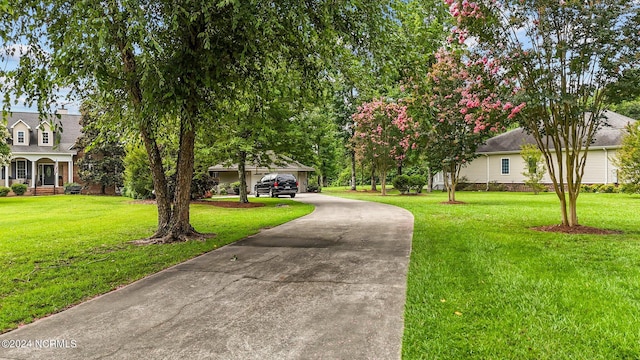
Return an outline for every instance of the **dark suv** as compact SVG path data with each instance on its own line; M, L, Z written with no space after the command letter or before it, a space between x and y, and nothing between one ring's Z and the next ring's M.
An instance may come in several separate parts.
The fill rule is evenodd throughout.
M280 195L288 195L292 198L294 198L298 190L298 183L295 177L290 174L267 174L256 184L254 189L256 198L263 194L269 194L270 197L276 197Z

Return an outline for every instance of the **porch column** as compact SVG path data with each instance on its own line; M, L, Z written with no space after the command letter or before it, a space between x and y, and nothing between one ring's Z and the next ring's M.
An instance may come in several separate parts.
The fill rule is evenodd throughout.
M75 179L73 177L73 161L68 161L68 183L74 183L75 181Z
M59 165L58 160L55 161L54 172L54 194L56 194L56 189L58 186L58 177L59 171L58 167Z
M32 161L31 178L31 183L30 183L32 188L35 188L36 184L36 161Z
M9 187L9 174L10 176L9 170L9 166L7 165L4 166L5 174L5 187Z

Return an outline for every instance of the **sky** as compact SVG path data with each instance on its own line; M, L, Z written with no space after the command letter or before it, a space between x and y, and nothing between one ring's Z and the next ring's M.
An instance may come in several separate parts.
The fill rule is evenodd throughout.
M69 93L69 89L62 89L59 93L59 102L65 106L65 108L69 110L69 113L75 114L79 114L80 101L70 102L64 98ZM19 98L17 104L13 104L15 99L12 96L11 111L16 112L37 112L37 108L35 105L30 107L24 104L24 98ZM15 69L18 65L20 55L16 51L16 54L12 56L8 56L4 61L0 60L0 67L5 70L10 70ZM0 95L0 107L4 104L2 98L4 97ZM5 48L2 48L3 53ZM1 82L4 79L0 79Z

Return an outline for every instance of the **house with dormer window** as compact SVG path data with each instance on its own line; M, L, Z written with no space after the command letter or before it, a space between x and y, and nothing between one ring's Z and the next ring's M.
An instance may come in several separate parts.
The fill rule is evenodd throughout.
M10 162L1 166L0 185L9 187L14 183L22 183L28 186L27 194L38 195L62 193L64 184L76 181L76 172L74 166L78 153L74 146L78 138L81 134L80 115L68 114L67 109L59 109L56 115L47 116L44 120L36 113L16 112L11 113L7 121L9 136L8 142L11 153Z

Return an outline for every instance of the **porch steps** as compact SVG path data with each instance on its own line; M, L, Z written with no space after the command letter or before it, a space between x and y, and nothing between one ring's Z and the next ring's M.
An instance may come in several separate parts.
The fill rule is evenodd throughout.
M29 195L37 195L37 196L46 195L54 195L54 188L50 187L39 187L35 189L35 194L34 193L34 188L30 188L28 192ZM64 188L58 186L55 190L55 194L63 194L64 192Z

